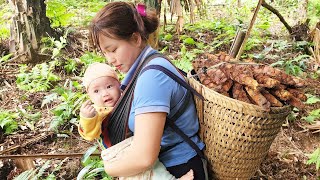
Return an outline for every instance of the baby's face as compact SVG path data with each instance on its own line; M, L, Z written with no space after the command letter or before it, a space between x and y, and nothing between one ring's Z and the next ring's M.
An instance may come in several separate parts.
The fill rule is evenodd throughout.
M120 85L119 81L111 77L101 77L96 79L91 82L89 87L88 88L88 94L91 100L96 106L103 107L105 106L112 107L114 106L120 97L121 94L120 89Z

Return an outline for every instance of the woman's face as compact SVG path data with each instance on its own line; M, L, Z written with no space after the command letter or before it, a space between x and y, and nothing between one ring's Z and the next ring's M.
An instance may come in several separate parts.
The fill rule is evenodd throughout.
M103 53L107 59L108 63L113 65L115 67L120 71L126 73L131 67L135 61L142 50L142 48L140 48L141 42L141 37L139 37L135 33L130 40L122 40L110 38L100 34L99 37L100 47Z

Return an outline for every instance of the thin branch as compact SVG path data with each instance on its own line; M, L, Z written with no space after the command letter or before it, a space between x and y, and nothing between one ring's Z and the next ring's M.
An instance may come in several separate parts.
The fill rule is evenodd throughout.
M279 11L274 8L270 5L265 2L265 0L263 0L262 5L264 7L276 15L284 25L290 34L292 33L292 29L290 25L287 23L283 17L279 12Z
M239 61L241 55L245 46L247 39L249 38L250 32L253 26L257 16L259 10L262 4L262 2L265 0L259 0L259 1L256 8L255 9L254 13L249 26L244 38L244 39L240 47L237 55L235 61Z
M11 62L21 57L22 56L27 54L27 51L26 51L22 53L21 53L10 59L6 61L0 63L1 66L9 62Z
M47 133L43 133L38 135L30 140L27 141L21 144L13 146L14 147L10 147L2 151L0 151L0 155L6 153L13 151L21 147L27 146L27 145L38 142L44 139L53 134L53 132L49 132Z
M70 153L68 154L62 153L60 154L38 154L22 155L6 155L0 156L0 159L19 159L36 158L48 159L53 158L58 158L75 157L81 157L85 154L83 153ZM90 155L93 156L100 156L100 153L94 153Z

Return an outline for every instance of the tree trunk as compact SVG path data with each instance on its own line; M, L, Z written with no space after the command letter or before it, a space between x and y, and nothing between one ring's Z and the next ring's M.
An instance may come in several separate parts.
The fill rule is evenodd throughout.
M298 7L297 12L299 12L299 19L301 22L305 22L307 18L308 4L308 0L298 0Z
M161 1L163 0L157 0L151 1L153 0L144 0L144 2L147 6L152 8L155 9L156 9L157 16L160 18L161 8ZM158 38L159 34L160 26L159 26L156 31L149 35L148 42L149 45L154 48L158 48L158 43L159 39Z
M241 46L243 43L246 33L246 31L244 30L240 30L240 28L237 32L235 39L230 49L229 55L233 58L235 58L237 55Z
M242 4L241 5L241 0L237 0L237 7L240 8Z
M10 52L19 57L17 60L19 62L37 62L43 60L45 56L39 54L39 49L41 38L45 36L52 35L54 31L50 26L50 22L46 15L46 6L43 0L11 0L10 3L11 7L14 9L14 13L12 23L10 29L10 43L9 41Z

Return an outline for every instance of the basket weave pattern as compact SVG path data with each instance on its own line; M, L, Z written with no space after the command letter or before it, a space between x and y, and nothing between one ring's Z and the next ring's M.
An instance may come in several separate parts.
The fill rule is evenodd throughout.
M218 179L250 179L255 173L263 160L267 154L272 143L279 131L286 117L291 112L291 107L287 106L279 108L271 108L271 112L267 112L258 106L250 104L227 97L216 92L208 88L201 84L193 78L188 78L190 85L205 97L205 101L195 98L200 124L200 128L199 135L206 145L205 155L207 156L210 166L209 170L214 177Z

